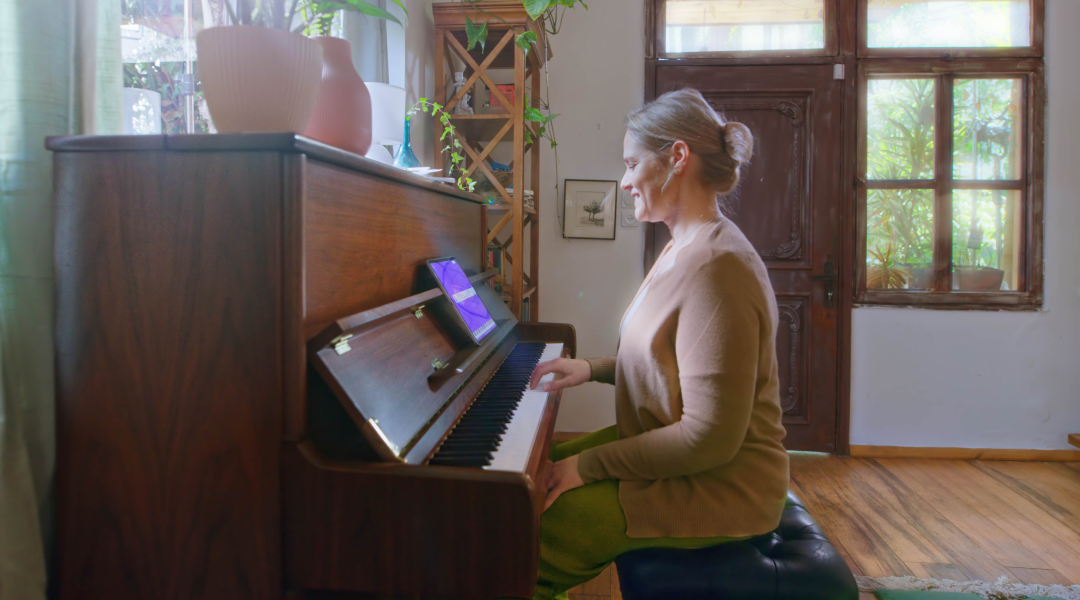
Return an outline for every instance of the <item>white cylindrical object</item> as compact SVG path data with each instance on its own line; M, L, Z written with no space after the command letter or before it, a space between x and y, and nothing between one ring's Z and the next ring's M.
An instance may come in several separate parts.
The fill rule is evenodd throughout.
M372 112L372 145L401 145L404 140L404 127L406 94L404 88L381 83L366 82L371 98Z

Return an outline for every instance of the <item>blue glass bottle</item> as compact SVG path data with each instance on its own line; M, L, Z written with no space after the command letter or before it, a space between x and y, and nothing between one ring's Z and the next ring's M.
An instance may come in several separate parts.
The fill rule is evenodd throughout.
M401 168L412 168L421 166L419 162L411 148L411 121L409 116L406 116L404 127L404 140L397 153L394 160L394 166Z

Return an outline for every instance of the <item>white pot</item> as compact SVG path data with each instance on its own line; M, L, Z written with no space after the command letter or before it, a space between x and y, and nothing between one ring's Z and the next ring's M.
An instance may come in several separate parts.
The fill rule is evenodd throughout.
M206 29L197 35L198 68L204 95L216 129L220 133L259 132L303 132L312 116L322 74L322 48L315 42L297 33L257 26L225 26Z

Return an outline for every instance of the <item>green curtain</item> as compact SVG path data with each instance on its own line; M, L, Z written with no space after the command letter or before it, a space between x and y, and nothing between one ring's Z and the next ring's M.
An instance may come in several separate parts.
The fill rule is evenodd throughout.
M74 133L114 133L120 131L122 70L120 65L119 4L117 0L0 0L0 600L33 600L44 598L47 581L45 566L53 530L52 498L55 464L53 348L52 213L52 161L44 146L44 136Z

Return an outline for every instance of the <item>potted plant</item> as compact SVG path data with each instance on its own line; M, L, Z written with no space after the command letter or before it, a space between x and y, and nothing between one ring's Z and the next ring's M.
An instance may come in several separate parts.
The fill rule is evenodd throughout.
M360 0L237 0L236 11L226 1L231 25L204 29L196 38L203 91L216 128L220 132L288 131L304 134L315 111L324 70L324 45L305 36L302 32L325 32L334 13L340 10L351 10L400 23L391 13ZM342 77L342 66L336 60L329 74L336 78ZM366 128L370 144L370 100L368 100ZM350 130L363 129L362 124ZM404 8L400 0L393 1Z
M1004 277L1004 271L990 266L983 261L991 262L991 256L999 253L990 251L993 247L984 243L984 232L978 221L977 207L973 201L971 222L969 229L966 247L959 247L955 253L954 273L958 289L962 291L972 291L991 292L1000 290ZM954 248L958 245L954 239Z

